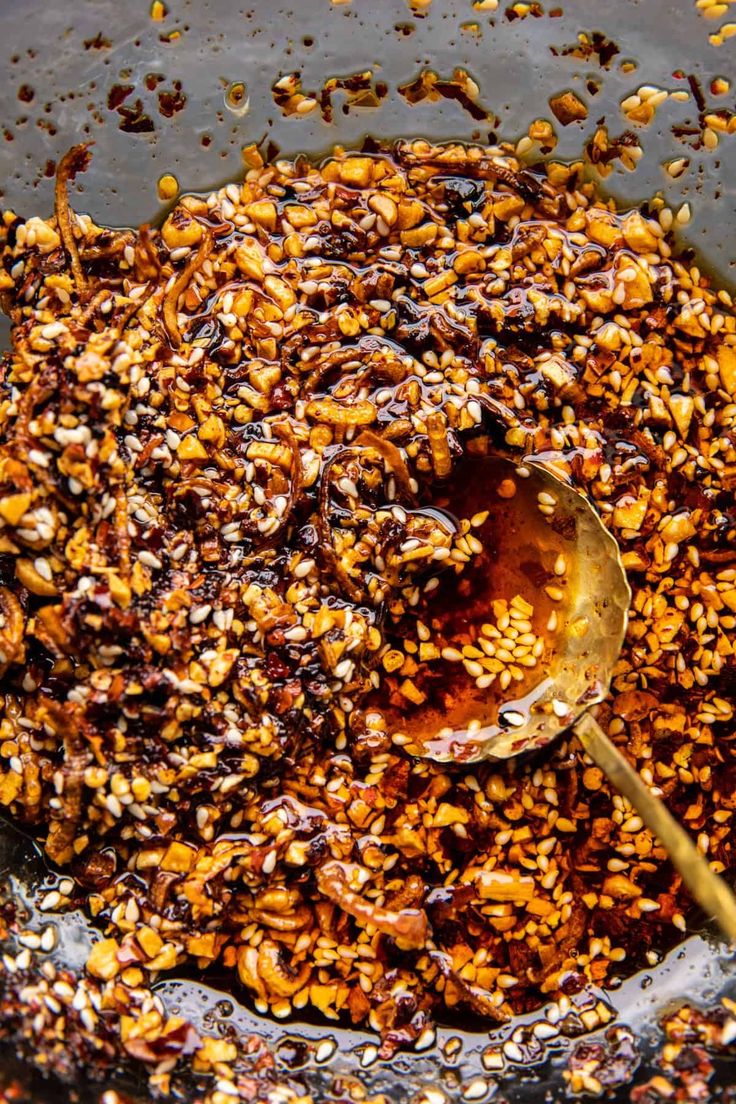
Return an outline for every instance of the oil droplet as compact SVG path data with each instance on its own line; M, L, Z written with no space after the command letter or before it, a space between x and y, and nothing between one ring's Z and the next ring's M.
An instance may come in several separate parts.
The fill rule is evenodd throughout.
M235 81L230 84L225 93L225 106L235 115L240 116L245 115L249 108L249 98L245 83L241 81Z
M162 0L153 0L150 9L150 16L154 21L159 22L163 20L168 13L168 9Z
M161 176L158 181L157 188L160 201L167 201L175 198L179 191L179 182L173 174L167 173Z

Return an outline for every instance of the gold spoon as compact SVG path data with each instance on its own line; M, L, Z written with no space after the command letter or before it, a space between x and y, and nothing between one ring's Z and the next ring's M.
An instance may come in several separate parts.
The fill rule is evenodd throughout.
M426 713L420 719L422 733L435 732L430 738L413 736L407 750L439 761L465 763L487 758L506 759L544 746L565 731L572 730L590 757L664 845L673 864L696 901L708 915L715 918L729 941L736 942L736 898L724 879L718 876L681 826L614 745L588 710L605 699L625 635L631 594L617 545L588 499L539 462L527 461L518 469L509 460L488 457L476 477L490 498L505 484L521 491L518 517L514 519L510 500L490 520L501 532L498 558L503 559L505 531L516 532L516 543L506 551L515 560L507 569L513 572L533 554L539 561L540 591L554 596L556 631L535 675L527 679L522 690L509 687L504 694L487 692L483 718L478 719L477 693L472 722L467 724L468 711L438 729L436 722L449 719Z

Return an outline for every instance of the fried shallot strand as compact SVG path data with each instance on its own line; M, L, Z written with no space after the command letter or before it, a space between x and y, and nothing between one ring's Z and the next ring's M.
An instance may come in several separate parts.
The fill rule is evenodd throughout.
M136 272L139 277L146 279L161 277L163 268L151 236L151 229L146 223L139 227L138 244L135 251Z
M34 365L36 372L20 398L17 421L16 439L14 443L15 458L26 464L32 473L32 482L28 473L27 489L33 490L33 482L50 489L56 498L67 507L73 499L55 484L52 471L42 464L32 463L31 454L38 443L31 431L30 424L35 415L36 408L51 398L58 389L59 384L57 367L52 365L44 365L39 372L38 367Z
M218 847L216 843L211 851L205 851L191 872L182 883L180 892L191 905L194 917L211 916L217 911L221 911L227 900L208 894L208 884L223 874L238 859L251 857L256 849L248 842L237 842L223 841Z
M475 396L480 405L492 416L498 420L502 425L509 427L516 427L521 424L520 419L517 413L500 401L490 395L481 392Z
M285 420L274 423L272 427L273 431L286 445L289 449L291 454L291 463L290 484L285 508L281 516L278 532L285 527L293 510L301 495L303 484L303 470L299 443L289 421Z
M0 615L2 626L0 630L0 675L4 674L6 668L22 654L25 619L22 608L18 600L9 588L0 586Z
M145 290L137 299L125 306L123 310L114 319L118 337L122 336L123 333L132 319L136 316L149 299L148 294L152 287L151 282L146 285Z
M392 443L371 430L364 430L355 441L356 447L368 447L379 453L383 460L394 476L398 488L409 500L414 501L415 496L411 483L411 479L407 465L398 447Z
M90 158L88 142L72 147L61 159L57 168L55 183L55 213L60 235L65 249L69 257L74 281L80 297L87 293L88 283L82 267L80 256L75 237L72 219L73 213L70 206L68 194L68 182L75 177L76 173L86 168Z
M327 377L335 370L351 364L360 364L360 348L351 346L347 348L332 350L321 358L316 358L316 365L306 378L301 388L302 395L316 395L323 386Z
M16 434L20 439L23 445L29 448L37 447L37 442L30 430L30 424L35 415L36 408L49 399L58 388L58 372L55 365L44 365L40 371L36 370L28 385L18 401L18 409Z
M321 893L337 904L360 924L371 924L384 933L399 939L410 948L417 949L425 947L429 934L429 925L426 913L423 909L405 908L396 911L385 908L367 900L349 887L347 874L342 863L335 861L329 861L316 869L317 884Z
M407 369L401 358L394 354L373 336L364 334L355 345L331 350L323 355L314 358L312 370L306 378L301 388L301 393L305 395L316 395L323 387L328 376L338 368L365 365L366 378L376 377L388 380L393 383L401 382L407 375Z
M358 450L351 448L342 448L324 464L318 498L318 526L323 540L322 551L326 554L331 570L340 583L345 593L354 601L363 601L365 592L353 580L341 562L334 548L329 517L329 492L332 479L332 469L337 461L343 462L358 455Z
M442 951L430 949L428 953L432 961L437 965L446 981L452 985L462 1000L470 1006L477 1013L498 1023L506 1023L511 1018L506 1011L495 1004L490 993L481 987L465 981L454 968L452 964L452 956Z
M178 302L181 295L189 285L193 276L204 263L212 251L214 240L209 230L205 228L203 236L197 251L182 270L166 293L163 301L162 310L164 323L171 345L178 348L182 341L182 336L178 326L177 313Z
M146 286L145 291L134 300L124 306L118 315L114 317L115 328L116 332L111 332L109 342L106 342L109 348L119 339L130 321L148 301L148 293L151 288L150 281ZM87 326L92 320L94 315L108 299L114 300L115 296L111 288L101 288L90 298L78 319L78 325ZM98 349L102 349L98 344Z
M308 984L312 971L312 966L308 961L302 962L298 968L287 965L284 960L284 949L282 945L266 938L259 946L257 959L258 977L267 990L285 998L291 998Z
M48 720L63 739L64 760L61 770L60 808L55 814L52 810L47 838L45 842L45 851L52 860L61 864L69 862L73 856L72 846L81 816L85 769L92 763L92 755L84 741L84 734L87 727L68 702L63 706L46 699L43 707Z
M113 298L113 292L108 288L102 288L96 292L87 302L77 321L80 326L86 326L96 312L108 298Z
M21 761L23 778L23 797L26 810L31 821L35 820L42 807L43 792L41 782L41 773L38 754L34 749L31 742L32 736L27 730L19 729L16 736L19 757Z
M539 198L541 191L541 185L531 174L524 170L515 171L490 157L471 158L467 156L459 156L446 159L430 155L420 156L399 145L396 158L403 164L425 166L450 174L485 180L494 177L526 199L535 200Z
M83 245L80 250L80 258L86 262L113 258L129 245L133 246L136 240L135 236L132 231L123 231L116 234L103 245L94 242L88 245Z
M127 498L123 487L117 487L114 492L115 503L114 518L114 523L117 540L117 549L119 557L119 565L122 577L127 578L130 572L130 536L128 528L128 517Z
M448 438L447 418L442 411L432 411L426 418L427 433L434 473L437 479L444 479L449 475L452 469L452 462Z

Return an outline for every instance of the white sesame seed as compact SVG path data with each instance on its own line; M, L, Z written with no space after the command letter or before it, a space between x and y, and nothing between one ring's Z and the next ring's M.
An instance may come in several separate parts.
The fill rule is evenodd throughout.
M337 1043L332 1039L326 1039L319 1043L315 1052L315 1061L320 1064L327 1062L333 1057L337 1049Z
M108 811L116 818L121 817L123 812L122 804L116 795L112 794L108 794L105 799L105 804Z
M67 327L62 321L56 321L55 322L45 325L41 328L41 336L47 340L51 340L67 332Z
M143 550L139 552L138 557L141 563L153 569L161 569L163 565L161 560L148 550Z
M465 1100L479 1100L488 1094L489 1087L488 1083L482 1078L476 1078L463 1088L462 1095Z
M189 615L189 622L195 625L199 624L206 620L212 611L212 606L209 604L204 604L200 606L192 609Z
M38 950L41 946L41 938L36 932L28 932L18 936L18 942L24 947L30 948L32 950Z
M689 203L685 202L680 207L675 216L675 220L680 227L686 225L690 222L691 216L691 209Z
M520 727L526 723L526 719L523 714L513 710L508 710L500 714L500 720L515 727Z
M503 1052L506 1058L515 1063L521 1063L524 1059L523 1053L517 1043L510 1040L507 1040L503 1045Z

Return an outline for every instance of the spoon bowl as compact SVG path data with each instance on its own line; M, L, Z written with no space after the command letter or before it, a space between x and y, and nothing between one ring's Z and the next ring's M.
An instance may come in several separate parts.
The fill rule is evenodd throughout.
M530 461L515 468L509 461L498 460L498 486L512 478L523 490L526 503L532 502L545 522L536 549L540 579L545 580L546 596L553 595L557 630L550 632L545 661L536 681L527 680L519 697L510 690L504 703L494 711L495 716L481 718L481 727L442 730L438 737L424 739L421 753L438 761L471 762L489 757L503 759L543 747L569 728L585 710L605 699L626 632L631 594L617 544L585 496L540 462ZM559 561L565 564L563 573L554 570Z

